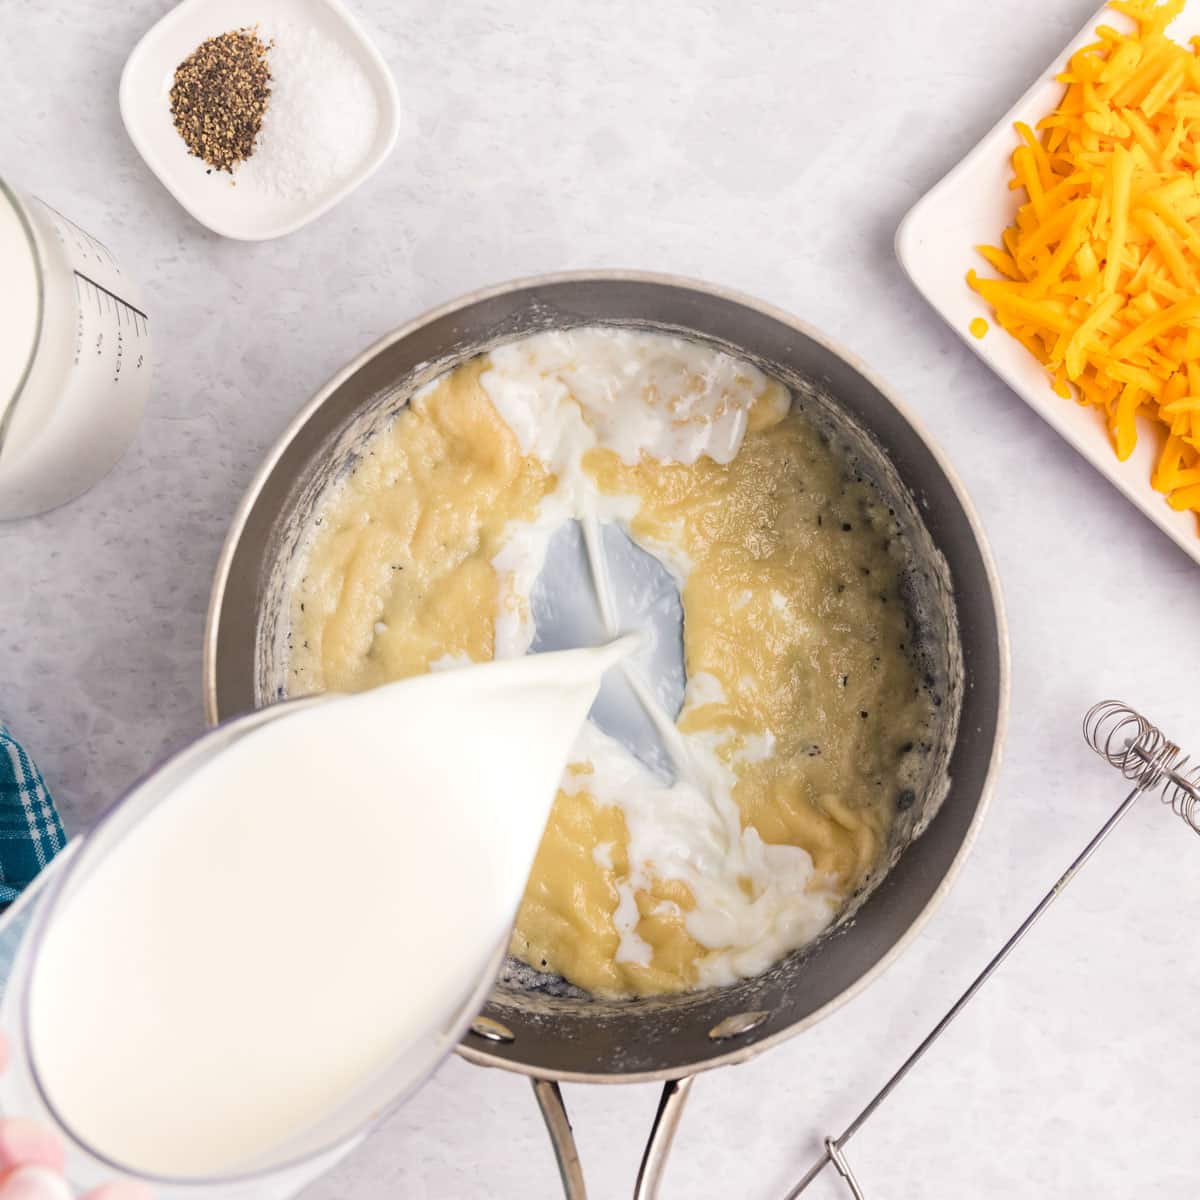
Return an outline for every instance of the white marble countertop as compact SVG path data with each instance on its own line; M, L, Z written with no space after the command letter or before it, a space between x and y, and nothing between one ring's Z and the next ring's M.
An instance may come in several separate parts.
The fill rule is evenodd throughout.
M259 458L310 393L369 341L428 307L477 286L543 270L626 266L695 275L742 289L799 314L859 352L926 419L971 490L992 541L1006 594L1013 646L1013 703L1006 760L988 821L958 885L916 943L881 981L821 1025L752 1063L698 1080L665 1187L666 1197L777 1197L933 1022L1121 797L1121 780L1082 745L1078 721L1097 698L1129 699L1200 752L1200 570L988 373L912 291L891 253L902 213L986 130L1090 15L1096 0L750 3L740 0L572 0L529 8L487 0L356 0L395 74L410 123L389 162L359 193L300 234L258 246L221 241L188 218L143 166L121 128L115 95L123 58L168 1L4 0L0 170L100 235L144 281L157 345L157 391L137 442L112 475L80 501L43 518L0 526L0 711L36 755L73 828L88 820L149 765L202 730L199 651L210 577L228 519ZM1155 802L1146 801L936 1050L853 1143L852 1161L872 1197L1195 1197L1197 1189L1200 843ZM526 1082L455 1061L382 1132L307 1197L311 1200L554 1196L554 1165ZM565 1089L596 1198L628 1196L657 1091L651 1087ZM1084 540L1073 514L1103 513L1104 541ZM845 1196L832 1176L812 1196Z

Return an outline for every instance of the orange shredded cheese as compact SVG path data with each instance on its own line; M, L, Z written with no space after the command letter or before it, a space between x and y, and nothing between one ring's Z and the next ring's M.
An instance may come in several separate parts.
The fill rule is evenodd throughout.
M1054 392L1094 409L1105 424L1117 456L1124 462L1137 444L1139 416L1149 419L1161 442L1151 480L1173 510L1200 512L1200 37L1184 47L1167 38L1165 30L1183 8L1186 0L1112 0L1110 7L1132 19L1136 31L1126 34L1104 24L1096 30L1096 40L1073 55L1059 79L1066 89L1056 109L1032 128L1018 122L1010 186L1025 197L999 245L977 248L998 279L968 272L967 282L990 305L996 321L1046 366ZM981 338L988 323L976 317L969 329Z

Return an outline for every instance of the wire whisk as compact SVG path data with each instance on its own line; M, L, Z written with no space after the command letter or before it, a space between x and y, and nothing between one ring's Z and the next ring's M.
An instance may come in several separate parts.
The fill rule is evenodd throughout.
M1152 791L1160 791L1160 798L1195 832L1200 834L1200 762L1196 763L1140 713L1119 701L1106 700L1090 708L1083 721L1083 734L1089 745L1135 786L1045 896L913 1052L838 1137L824 1139L825 1151L784 1199L795 1200L831 1162L856 1200L867 1199L845 1155L845 1146L961 1012L1084 865L1139 798Z

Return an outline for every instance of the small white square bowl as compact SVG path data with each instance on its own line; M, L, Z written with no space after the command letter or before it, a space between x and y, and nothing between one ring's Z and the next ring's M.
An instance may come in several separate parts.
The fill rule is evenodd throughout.
M1148 423L1140 424L1138 444L1130 459L1119 462L1097 412L1054 394L1045 368L1019 342L996 324L986 303L964 280L971 266L984 276L992 272L974 249L979 244L998 245L1003 229L1013 221L1021 194L1009 190L1012 151L1019 141L1012 125L1019 120L1033 127L1057 105L1065 87L1055 79L1076 51L1094 40L1098 24L1132 30L1132 22L1105 6L1010 110L958 165L914 206L899 227L895 243L899 260L918 290L964 340L1019 396L1190 556L1200 562L1200 538L1194 513L1173 511L1149 482L1158 454L1158 440ZM1197 31L1200 0L1192 0L1170 32L1181 41ZM978 340L967 329L974 317L987 318L990 331Z
M141 37L125 64L119 88L120 110L128 135L152 172L192 217L223 237L251 241L276 238L295 231L330 209L371 175L389 154L399 131L399 104L393 76L367 35L340 0L262 0L251 7L243 0L184 0ZM273 25L285 22L311 26L334 43L358 65L375 95L379 114L375 138L360 162L348 173L314 194L290 198L266 194L263 190L235 186L237 174L208 170L204 161L190 154L172 122L169 95L176 67L204 41L225 32L261 23L266 37Z

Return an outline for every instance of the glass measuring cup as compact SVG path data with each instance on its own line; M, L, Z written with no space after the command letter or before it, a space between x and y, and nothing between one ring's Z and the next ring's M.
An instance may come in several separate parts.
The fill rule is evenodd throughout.
M0 179L0 359L0 520L40 513L64 503L92 487L116 462L134 437L150 388L150 344L147 314L137 288L103 244L41 200L24 195Z
M0 1008L0 1025L9 1039L11 1063L0 1079L0 1112L32 1118L54 1130L67 1147L67 1174L72 1185L84 1190L118 1178L148 1183L158 1200L203 1200L209 1196L243 1200L279 1200L294 1195L353 1149L385 1116L427 1078L456 1043L484 1001L505 948L498 944L487 969L457 1012L443 1023L436 1036L417 1044L381 1068L343 1104L232 1175L179 1178L156 1177L123 1167L73 1133L41 1080L30 1034L30 1008L39 948L57 913L112 848L198 769L239 738L300 707L328 702L321 698L286 702L235 720L206 735L139 784L84 837L74 840L0 921L0 976L7 972ZM313 945L313 970L321 970L321 946Z

